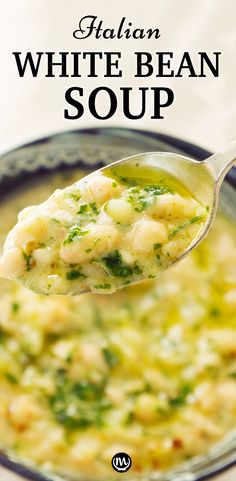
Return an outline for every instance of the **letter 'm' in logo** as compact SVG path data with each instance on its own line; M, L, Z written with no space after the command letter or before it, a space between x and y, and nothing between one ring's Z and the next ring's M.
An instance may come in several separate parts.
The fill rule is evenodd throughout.
M120 452L113 456L111 463L114 470L118 472L124 472L128 471L131 467L132 465L132 461L130 457L127 453Z

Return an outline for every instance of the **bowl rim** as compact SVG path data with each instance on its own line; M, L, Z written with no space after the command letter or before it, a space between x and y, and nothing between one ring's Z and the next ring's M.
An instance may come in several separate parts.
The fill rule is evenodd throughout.
M10 153L12 153L22 148L25 148L49 142L53 138L59 137L64 135L79 134L87 134L97 136L102 134L111 135L121 135L125 133L129 133L139 135L161 141L183 151L188 155L195 156L198 160L202 160L211 155L212 152L195 144L181 138L149 129L138 129L126 127L114 126L107 127L89 127L59 131L35 139L25 143L20 143L0 154L0 158Z
M12 149L10 149L0 155L0 163L3 156L14 153L21 149L47 143L56 138L73 134L98 136L101 135L113 136L134 135L159 141L182 152L184 155L192 157L198 160L203 160L212 154L210 151L186 140L156 131L115 126L110 127L91 127L65 130L53 133L16 146ZM12 455L0 450L0 465L17 475L21 476L26 481L66 481L66 478L56 475L37 471L37 467L31 465L31 463L22 461L22 463ZM229 469L236 464L236 455L234 456L229 456L229 459L212 468L206 472L202 469L202 474L190 477L191 473L187 467L185 471L174 473L171 469L170 474L171 478L165 478L169 481L201 481L209 479L220 474ZM228 182L236 188L236 168L233 168L226 176Z

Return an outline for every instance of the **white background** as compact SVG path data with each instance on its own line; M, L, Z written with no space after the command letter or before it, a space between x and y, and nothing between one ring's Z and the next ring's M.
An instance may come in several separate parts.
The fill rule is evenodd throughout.
M154 130L181 137L213 150L221 149L227 141L236 137L236 30L235 26L236 12L236 0L83 0L9 0L1 0L0 29L1 88L0 93L0 153L25 142L54 132L90 126L105 126L110 125L127 126ZM156 86L167 85L175 91L175 104L166 111L164 120L150 120L151 106L144 120L129 121L123 117L121 111L110 121L95 121L88 112L79 120L66 120L62 117L65 106L64 94L66 89L72 86L81 86L90 90L102 84L110 85L118 92L119 86ZM121 79L96 79L46 78L42 75L34 79L29 75L21 80L18 76L12 51L97 51L122 51L123 58L122 65L126 76ZM221 51L221 76L217 79L211 77L207 78L155 79L132 79L133 66L132 55L134 50L161 51L174 51L177 60L185 50L193 54L199 51ZM95 40L91 38L84 40L74 40L72 33L78 25L78 20L85 15L96 15L104 21L104 27L116 27L123 16L133 23L134 27L159 28L161 35L160 40ZM0 472L3 481L12 481L12 476ZM232 471L221 478L230 481L234 478ZM101 66L100 75L104 72Z

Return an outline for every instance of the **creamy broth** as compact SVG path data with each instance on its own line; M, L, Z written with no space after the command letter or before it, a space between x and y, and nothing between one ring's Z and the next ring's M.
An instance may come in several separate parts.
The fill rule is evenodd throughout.
M73 295L88 291L110 294L127 285L154 278L162 271L182 257L202 229L207 215L207 209L199 204L191 195L189 191L175 179L163 171L136 168L140 177L131 177L129 169L112 167L107 171L96 172L63 189L57 190L44 203L34 206L28 207L19 214L18 222L8 236L5 243L3 256L0 262L0 274L10 279L16 279L27 287L39 293Z
M111 457L118 452L127 452L133 460L131 474L158 470L162 471L198 454L206 453L213 444L222 439L235 425L236 407L236 227L219 215L206 240L179 264L161 274L160 278L132 287L127 287L112 296L87 294L73 297L38 295L26 289L16 282L0 280L0 445L43 468L59 473L103 479L112 477ZM57 187L61 187L74 180L57 176L52 180L45 180L4 201L0 209L1 223L1 243L16 220L17 214L24 206L41 201Z

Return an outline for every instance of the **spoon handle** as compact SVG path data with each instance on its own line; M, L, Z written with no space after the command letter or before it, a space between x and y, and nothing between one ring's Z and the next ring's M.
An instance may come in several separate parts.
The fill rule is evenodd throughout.
M226 149L222 152L217 153L204 160L204 163L206 163L213 173L216 181L217 181L221 182L227 173L233 165L236 165L236 141L233 141L233 142L229 144L227 149Z

